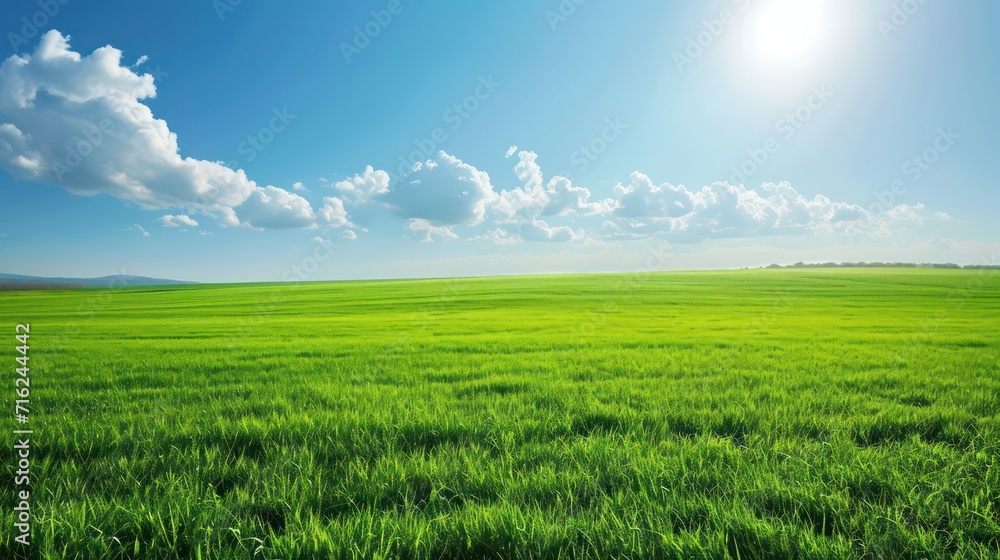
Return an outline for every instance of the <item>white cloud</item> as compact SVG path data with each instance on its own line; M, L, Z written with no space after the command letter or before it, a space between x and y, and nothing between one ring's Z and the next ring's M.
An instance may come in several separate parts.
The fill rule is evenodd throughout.
M524 185L515 189L502 191L493 206L494 210L504 216L506 221L517 221L528 222L540 216L565 215L571 214L592 215L606 213L613 208L613 201L589 202L591 194L589 189L572 185L569 179L559 176L553 176L545 185L543 172L536 161L538 155L529 151L520 151L514 170L515 174Z
M74 193L87 195L104 193L135 202L145 209L158 209L186 205L210 207L215 204L232 207L246 199L255 186L244 175L216 163L180 157L175 136L164 121L155 119L141 100L157 95L150 74L140 76L120 65L121 51L104 46L85 58L70 50L66 37L53 30L44 34L34 56L11 56L0 67L0 115L5 135L16 142L0 143L0 165L21 178L61 185Z
M340 233L340 236L346 239L351 240L356 240L358 237L355 231L351 230L345 230Z
M499 227L475 238L477 240L486 240L499 245L513 245L527 241L542 242L568 242L584 240L587 233L581 228L575 230L568 226L563 226L550 225L541 219L533 219L528 221L505 223Z
M220 224L224 227L240 227L240 222L235 211L231 208L220 208L218 211L219 216L217 216ZM205 212L212 216L216 218L216 214L212 212Z
M444 239L457 239L458 235L449 227L433 225L430 221L424 219L416 218L409 221L406 226L409 231L422 235L421 241L429 242L434 240L434 236Z
M308 191L308 190L304 185L302 182L294 182L292 185L292 189L295 191Z
M481 240L490 242L497 245L516 245L524 242L524 238L516 234L513 234L501 228L497 228L488 231L484 234L473 238L473 240Z
M348 200L358 203L364 203L389 191L390 178L387 172L380 170L375 170L370 165L365 168L364 172L334 184L335 188L343 193Z
M158 221L165 227L173 228L176 227L197 227L199 223L187 215L163 215Z
M533 241L560 242L565 242L581 240L585 237L585 233L583 229L574 230L568 226L551 226L543 220L534 219L528 224L518 228L518 233L522 235L526 240Z
M615 206L612 213L617 230L611 236L624 237L662 233L669 240L687 243L693 243L708 239L750 237L783 234L798 234L818 232L841 233L871 219L871 215L858 205L833 201L820 194L808 200L787 183L766 183L756 190L721 182L692 191L683 186L655 185L643 174L635 172L628 186L617 185L615 189Z
M555 176L546 183L534 152L520 151L514 171L523 186L501 192L492 207L504 237L493 232L476 238L506 244L512 239L528 241L561 241L631 239L655 235L675 242L694 243L709 239L756 237L774 235L856 232L861 224L868 224L863 232L871 237L891 234L887 225L856 204L834 201L822 195L806 198L788 183L766 183L755 189L720 182L695 190L669 184L656 185L641 172L633 172L627 185L616 184L611 199L592 202L590 189L573 185L569 179ZM541 218L546 216L574 217L576 222L588 216L604 218L603 232L589 235L574 225L550 225ZM922 219L923 205L897 207L889 216L898 219Z
M888 210L884 214L887 218L898 221L907 221L919 223L923 223L926 218L924 211L926 206L922 203L918 203L912 206L905 204L899 205Z
M513 156L518 150L518 148L516 145L512 145L507 151L505 155L505 158L509 158Z
M585 215L595 215L604 214L614 209L614 203L610 200L598 202L589 202L591 194L589 189L572 185L571 181L565 177L555 176L547 184L545 193L548 201L542 211L542 215L563 215L574 213Z
M537 154L530 151L522 151L518 153L518 162L514 168L515 173L518 178L524 185L524 190L530 192L538 190L542 187L543 175L540 167L537 163Z
M351 225L343 201L335 197L323 197L323 204L318 213L319 221L323 224L330 227L339 227Z
M242 225L257 228L275 229L292 228L303 228L312 226L315 222L316 217L310 204L305 199L298 195L273 186L255 188L243 203L234 209Z
M542 188L529 191L519 187L511 190L503 190L498 196L492 208L497 213L503 216L503 221L511 221L517 219L529 219L540 215L550 201Z
M255 227L308 227L312 210L304 199L272 186L260 187L241 170L235 171L219 163L180 156L177 138L164 120L156 119L143 100L156 97L153 75L138 74L121 64L122 51L107 45L84 57L71 50L67 38L54 29L44 34L33 55L11 56L0 65L0 168L21 179L58 185L77 195L108 194L137 204L144 209L183 208L218 217L227 227L243 224Z
M434 226L477 225L485 219L487 206L497 198L487 174L442 151L434 159L415 165L412 173L403 180L391 187L379 200L384 203L396 214L407 219L421 220Z
M144 237L150 237L151 235L145 228L138 224L134 224L129 227L124 229L123 231L134 232L139 234Z
M678 187L668 184L657 186L645 175L637 171L632 173L629 185L624 186L619 183L613 190L617 203L614 209L614 215L624 217L655 217L659 218L678 217L689 213L693 210L694 202L690 192L682 186Z

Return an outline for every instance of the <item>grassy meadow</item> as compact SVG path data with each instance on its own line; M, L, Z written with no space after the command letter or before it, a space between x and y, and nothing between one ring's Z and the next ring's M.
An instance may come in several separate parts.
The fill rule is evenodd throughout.
M1000 272L914 269L814 269L327 283L219 285L0 293L11 370L14 365L14 323L31 322L33 558L361 559L538 558L718 559L997 558L1000 554ZM14 452L10 443L0 448L1 558L14 558L22 548L12 541Z

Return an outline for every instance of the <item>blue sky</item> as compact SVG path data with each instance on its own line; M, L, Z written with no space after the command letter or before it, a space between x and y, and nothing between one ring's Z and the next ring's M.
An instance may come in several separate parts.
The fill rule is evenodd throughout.
M0 7L0 202L0 272L99 277L116 272L202 281L364 278L637 270L657 251L656 269L727 268L804 261L881 260L996 263L1000 238L994 219L1000 198L993 161L998 150L1000 55L995 32L1000 16L996 2L765 0L690 2L569 0L490 2L421 2L412 0L336 3L213 0L146 4L49 0Z

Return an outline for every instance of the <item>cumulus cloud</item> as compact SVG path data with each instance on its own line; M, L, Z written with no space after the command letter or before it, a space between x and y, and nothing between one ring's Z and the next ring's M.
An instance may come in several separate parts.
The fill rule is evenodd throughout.
M197 227L199 223L187 215L163 215L158 221L165 227L173 228L176 227Z
M535 219L529 223L522 225L519 224L517 230L519 234L527 240L532 241L561 242L565 242L581 240L585 237L585 233L583 229L574 230L568 226L551 226L543 220Z
M613 208L612 201L590 202L591 193L589 189L573 185L569 178L554 176L546 183L541 169L537 162L537 154L530 151L520 151L518 155L518 162L514 168L515 175L522 183L521 187L503 191L499 194L493 207L495 211L504 216L507 221L518 221L527 223L541 216L580 214L585 216L605 213Z
M583 240L588 236L583 228L574 229L564 225L550 225L543 220L537 219L506 223L495 229L488 232L484 235L475 237L479 240L487 240L499 245L512 245L522 243L526 241L543 242L570 242Z
M439 227L448 227L458 225L476 225L483 222L488 205L497 199L488 174L440 150L434 159L415 165L411 174L391 187L379 200L388 206L398 216Z
M514 168L514 172L518 179L524 183L524 190L531 192L541 188L543 180L543 175L540 167L537 163L537 154L530 151L522 151L518 153L518 161Z
M355 231L351 230L345 230L340 233L340 237L350 240L356 240L358 237Z
M485 234L474 237L473 240L487 241L497 245L516 245L524 242L524 238L516 234L507 231L502 228L497 228L487 231Z
M389 189L390 178L387 172L380 170L375 170L370 165L365 168L364 172L334 184L334 188L340 191L347 199L357 203L365 203L373 198L387 193Z
M610 199L592 202L590 190L574 185L568 178L556 176L546 180L534 152L520 151L514 171L522 186L501 192L492 206L500 228L478 238L502 244L524 241L551 241L558 242L637 238L654 235L682 243L695 243L708 239L731 238L828 232L842 233L854 226L872 219L871 214L858 205L833 201L821 194L808 199L787 183L766 183L755 189L719 182L694 190L669 184L655 184L647 175L633 171L627 184L617 184ZM583 218L590 217L602 219L601 232L589 235L575 225L550 225L546 218L554 216ZM898 218L911 217L913 209L902 207L897 209ZM873 229L870 233L874 235L882 232Z
M542 211L542 215L563 215L574 213L585 215L595 215L607 213L615 207L610 199L598 202L590 202L591 193L589 189L582 187L574 186L568 178L557 176L548 181L545 192L547 199L547 203Z
M0 167L17 178L61 186L75 195L106 194L130 201L145 209L183 208L218 217L225 226L272 227L309 227L312 210L304 199L276 187L256 185L242 170L233 170L219 163L180 156L177 138L164 120L156 119L143 101L157 96L152 74L138 74L121 63L122 52L110 46L101 47L86 57L70 49L69 38L53 29L43 35L33 55L13 55L0 65Z
M821 194L807 199L787 183L765 183L757 190L720 182L692 191L683 186L655 185L643 174L635 172L628 186L615 186L615 208L610 214L614 221L612 235L626 237L642 234L662 233L668 239L679 242L692 243L708 239L748 237L816 232L844 232L857 224L871 219L871 214L858 205L832 201Z
M420 219L419 218L409 220L406 227L409 231L418 235L422 241L430 242L434 240L434 236L444 239L457 239L458 235L449 227L441 226L436 226L426 219Z
M525 220L541 215L548 202L548 198L540 187L532 190L521 188L515 188L510 190L504 190L500 192L492 208L496 213L502 216L504 221L511 221L519 218Z
M246 199L255 187L242 172L237 172L216 163L180 157L175 136L164 121L155 119L142 100L155 97L156 91L151 74L138 75L120 64L122 52L107 45L84 57L70 50L68 38L53 30L44 34L34 54L27 57L11 56L0 67L0 114L5 142L0 143L0 163L8 172L21 178L61 185L74 193L88 195L104 193L135 202L144 208L159 209L183 205L210 206L214 203L231 207Z
M323 204L318 213L319 221L324 225L331 227L339 227L351 225L343 201L335 197L323 197Z
M614 187L613 192L616 198L616 204L613 212L616 216L625 217L650 217L663 218L678 217L692 212L694 202L691 194L685 187L675 187L669 184L654 185L648 176L636 171L632 173L629 184L625 186L619 183Z
M267 229L302 228L313 226L316 217L309 202L302 197L298 195L273 186L256 187L245 201L234 209L242 224L250 227Z
M925 205L921 203L912 206L904 204L894 207L886 211L884 215L890 219L898 221L906 221L919 223L923 223L926 219Z

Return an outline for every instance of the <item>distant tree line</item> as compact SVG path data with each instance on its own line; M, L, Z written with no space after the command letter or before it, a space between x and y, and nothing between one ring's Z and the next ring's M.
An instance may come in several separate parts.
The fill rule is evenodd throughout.
M952 263L916 263L894 262L889 263L879 262L865 262L849 262L837 263L833 262L819 263L809 263L799 262L789 265L772 264L764 268L773 269L796 268L862 268L866 267L875 268L923 268L946 269L983 270L1000 270L1000 266L996 265L960 265Z

